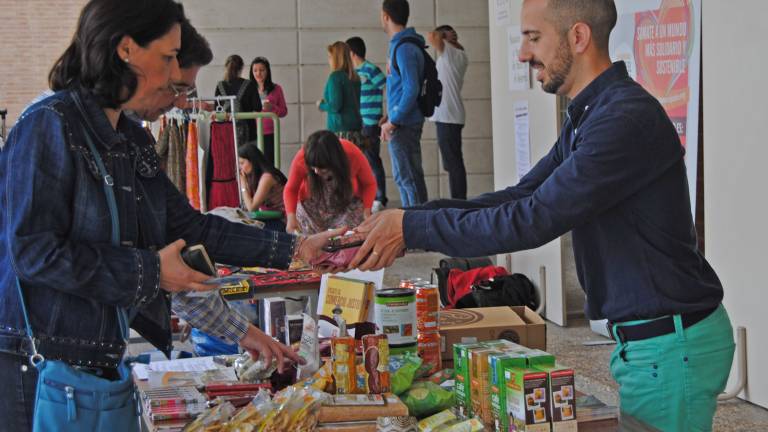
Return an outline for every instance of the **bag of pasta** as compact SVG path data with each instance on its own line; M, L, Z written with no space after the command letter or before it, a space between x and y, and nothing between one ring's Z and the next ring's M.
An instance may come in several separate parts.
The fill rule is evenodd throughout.
M318 412L319 408L329 395L313 388L299 388L292 386L277 394L273 400L278 406L267 417L258 432L265 432L304 431L314 430L318 421Z

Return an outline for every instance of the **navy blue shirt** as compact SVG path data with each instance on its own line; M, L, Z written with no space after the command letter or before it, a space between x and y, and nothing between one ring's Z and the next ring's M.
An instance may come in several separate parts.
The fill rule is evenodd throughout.
M587 295L587 316L592 319L606 318L613 321L653 318L670 314L698 311L717 306L722 301L723 291L718 277L698 249L690 207L683 148L673 125L657 100L628 76L624 62L617 62L592 82L571 102L561 135L551 150L516 186L480 196L468 202L449 201L463 208L406 210L403 223L406 247L437 251L453 256L478 256L538 248L571 230L579 280Z

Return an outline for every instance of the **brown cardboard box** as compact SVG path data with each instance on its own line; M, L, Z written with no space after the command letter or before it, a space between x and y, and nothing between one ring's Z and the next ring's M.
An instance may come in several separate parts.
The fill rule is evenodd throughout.
M542 349L546 349L546 327L543 319L531 309L523 306L517 307L500 307L444 310L440 314L441 349L444 369L453 367L453 345L457 343L470 343L498 339L506 339L527 347Z

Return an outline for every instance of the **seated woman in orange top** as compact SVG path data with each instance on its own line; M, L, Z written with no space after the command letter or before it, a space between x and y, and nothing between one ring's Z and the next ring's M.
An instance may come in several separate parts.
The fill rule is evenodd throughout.
M371 209L376 193L376 181L366 157L359 148L349 141L340 139L330 131L322 130L312 134L292 162L287 183L284 190L284 200L287 217L287 232L292 233L298 230L305 234L320 232L332 228L345 226L351 229L358 225L371 214Z

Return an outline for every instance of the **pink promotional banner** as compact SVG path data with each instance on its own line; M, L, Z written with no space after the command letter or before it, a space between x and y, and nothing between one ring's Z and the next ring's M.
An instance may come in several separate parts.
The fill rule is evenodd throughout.
M699 92L700 74L701 18L701 0L618 0L616 3L619 15L617 25L611 36L610 50L612 59L626 61L631 76L659 100L673 123L686 150L685 158L691 201L691 211L695 214L696 202L696 187L700 97Z

